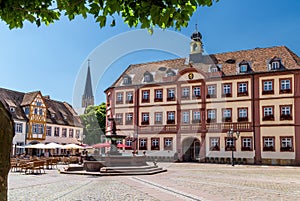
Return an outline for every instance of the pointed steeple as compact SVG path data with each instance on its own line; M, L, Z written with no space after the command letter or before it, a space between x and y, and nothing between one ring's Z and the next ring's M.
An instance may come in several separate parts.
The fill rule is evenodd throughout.
M90 67L90 60L88 60L88 65L86 81L84 92L84 93L82 97L82 107L86 108L87 107L90 105L94 105L94 98L93 94L91 78Z

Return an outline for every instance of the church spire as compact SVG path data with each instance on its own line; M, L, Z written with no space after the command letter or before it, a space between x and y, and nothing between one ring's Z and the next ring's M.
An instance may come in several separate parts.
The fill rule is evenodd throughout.
M86 108L87 107L90 105L94 105L94 98L93 94L91 78L90 67L90 59L88 59L88 65L86 81L84 92L84 93L82 97L82 107Z

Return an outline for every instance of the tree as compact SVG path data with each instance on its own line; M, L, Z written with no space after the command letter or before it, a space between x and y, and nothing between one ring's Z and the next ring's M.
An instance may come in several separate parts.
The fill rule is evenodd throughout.
M0 182L0 200L2 201L6 201L7 199L7 176L10 169L10 156L12 140L14 136L14 130L13 121L11 115L6 109L0 100Z
M92 15L101 28L107 25L108 17L111 26L116 26L115 16L121 16L130 27L136 27L140 24L140 28L150 28L151 31L154 26L157 26L161 28L175 27L178 31L182 27L186 27L190 18L197 8L199 6L211 6L214 1L217 2L220 0L138 0L33 0L0 0L0 18L7 23L10 29L17 28L22 28L24 21L28 21L37 25L45 24L47 25L55 21L60 19L61 15L67 16L70 20L74 20L75 16L82 15L85 19L88 15Z
M95 106L91 106L87 107L84 114L80 116L85 128L84 129L84 133L85 137L84 139L84 143L91 144L95 144L101 142L101 136L103 136L105 132L106 118L106 107L105 103L100 104L102 105Z

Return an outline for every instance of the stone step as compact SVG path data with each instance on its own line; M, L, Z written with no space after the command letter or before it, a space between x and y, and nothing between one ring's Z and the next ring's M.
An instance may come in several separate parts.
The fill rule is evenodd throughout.
M120 166L122 167L103 167L99 170L101 171L102 168L102 171L112 171L110 170L119 171L130 171L145 170L149 170L154 169L159 167L155 166L134 166L136 167L132 166L128 167Z
M105 172L100 171L100 175L103 176L124 176L129 175L127 176L132 175L151 175L159 173L165 172L168 170L161 168L157 168L155 169L142 170L136 171L138 170L132 171L134 170L130 171L126 170L127 171L111 171L113 170Z

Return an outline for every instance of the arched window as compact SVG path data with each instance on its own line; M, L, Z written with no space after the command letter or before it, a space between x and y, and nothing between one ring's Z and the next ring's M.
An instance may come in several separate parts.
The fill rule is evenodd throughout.
M132 84L132 80L130 76L126 75L124 75L123 78L123 85L128 85Z
M280 69L282 65L281 63L281 59L277 57L274 57L274 58L270 60L268 67L269 70L275 70Z
M153 80L153 75L147 71L144 73L144 82L152 82Z
M167 77L175 76L176 74L172 69L168 69L166 73Z

